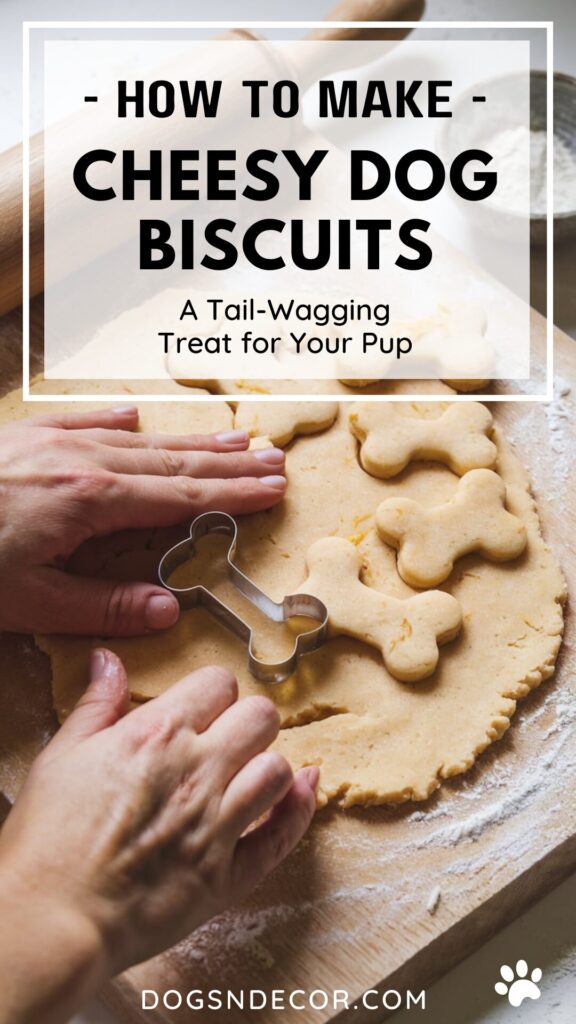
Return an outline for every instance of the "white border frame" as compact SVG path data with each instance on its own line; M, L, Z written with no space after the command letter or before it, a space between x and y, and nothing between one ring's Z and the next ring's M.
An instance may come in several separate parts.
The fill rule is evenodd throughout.
M184 401L205 402L246 400L264 402L285 401L373 401L377 402L425 400L430 401L446 401L446 395L368 395L360 393L348 395L287 394L267 395L244 394L208 395L176 395L168 394L148 395L106 394L68 395L30 394L29 280L30 90L30 30L41 28L123 29L128 28L152 29L173 28L322 28L328 23L324 21L194 21L23 21L23 79L22 88L23 118L23 212L22 216L23 242L22 250L23 264L22 320L23 326L23 400L27 402L86 401L139 401L180 402ZM544 394L522 394L500 395L473 392L451 396L450 401L533 402L549 402L553 400L554 345L553 340L553 184L553 21L329 21L331 28L421 28L494 29L537 28L546 30L547 185L546 210L546 281L547 303L546 328L546 390Z

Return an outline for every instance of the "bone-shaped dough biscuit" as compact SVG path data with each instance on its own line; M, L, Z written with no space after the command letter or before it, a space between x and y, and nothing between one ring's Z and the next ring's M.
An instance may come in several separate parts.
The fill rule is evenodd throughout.
M494 351L485 337L487 323L483 308L475 301L452 301L438 306L436 311L427 316L414 321L391 321L386 327L387 336L409 337L414 346L407 358L413 371L410 376L436 377L460 391L473 390L488 383L494 367ZM399 361L394 353L384 355L375 353L363 355L361 364L368 377L361 379L350 379L343 375L350 362L350 355L335 356L338 378L345 384L352 387L362 387L373 381L400 378Z
M430 587L439 584L451 574L456 558L476 551L491 561L505 561L518 557L526 546L526 531L522 521L505 509L506 488L502 480L496 473L486 469L478 469L470 472L461 478L454 496L450 501L432 508L425 508L412 499L392 498L381 503L376 514L377 529L382 538L398 550L398 570L402 578L411 586Z
M433 419L407 414L395 403L354 403L349 414L350 431L361 441L360 458L363 468L372 475L383 478L393 477L406 467L411 460L424 459L443 462L454 472L461 475L472 469L494 466L497 456L497 448L488 435L492 425L492 415L484 405L474 402L450 405L438 418Z
M299 591L319 597L329 609L329 634L351 636L378 648L389 672L399 680L411 682L424 679L435 670L439 656L438 646L454 638L460 630L462 619L460 604L450 595L437 590L402 599L386 595L367 586L360 580L362 558L357 546L344 539L331 536L315 542L307 553L309 574Z
M333 423L338 413L338 402L277 402L271 403L241 402L236 409L235 418L235 427L246 429L251 436L266 436L275 444L282 447L290 442L295 436L315 433L325 429Z

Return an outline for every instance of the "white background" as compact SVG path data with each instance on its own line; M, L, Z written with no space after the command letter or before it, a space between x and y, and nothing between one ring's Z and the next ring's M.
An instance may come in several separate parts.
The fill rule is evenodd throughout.
M576 1020L576 877L575 875L428 990L428 1008L421 1018L428 1024L571 1024ZM332 7L329 0L214 0L163 0L160 8L156 0L0 0L0 151L20 141L20 24L22 19L183 19L206 18L225 19L320 18ZM554 19L556 32L555 69L576 75L576 5L573 0L463 0L428 0L426 18L431 20L502 19L533 20ZM493 993L501 963L513 963L520 957L543 969L542 998L534 1003L525 1002L520 1009L514 1009ZM572 244L556 250L555 322L576 337L576 289L574 285L576 246ZM95 1004L74 1020L74 1024L116 1024L112 1017ZM485 239L476 255L486 265L499 259L498 246ZM465 243L468 226L455 215L453 240ZM420 1010L396 1014L394 1024L408 1024L421 1016ZM541 299L541 268L535 267L533 305ZM544 48L537 52L537 66L544 66Z

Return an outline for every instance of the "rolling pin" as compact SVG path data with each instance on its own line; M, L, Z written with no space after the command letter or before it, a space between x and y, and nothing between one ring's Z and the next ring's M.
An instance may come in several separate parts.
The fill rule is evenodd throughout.
M424 0L343 0L328 15L325 25L312 31L306 38L310 44L309 48L298 47L293 59L288 53L289 64L297 73L301 85L306 89L328 71L322 46L313 45L327 41L380 40L398 40L409 34L411 28L380 28L331 27L330 22L357 21L415 21L420 19L424 8ZM0 221L0 315L18 307L22 300L22 147L18 145L0 154L0 207L2 214ZM39 133L30 139L30 297L37 295L44 289L43 252L44 245L43 228L44 219L43 196L43 135ZM227 38L258 38L244 29L227 33ZM151 144L160 145L157 123L150 137ZM71 117L62 127L64 135L71 135ZM330 63L330 72L335 70L333 58ZM111 247L119 240L111 239Z

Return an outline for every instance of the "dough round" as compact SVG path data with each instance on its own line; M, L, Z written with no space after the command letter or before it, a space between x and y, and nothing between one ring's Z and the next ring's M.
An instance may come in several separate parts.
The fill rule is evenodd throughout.
M414 683L401 682L388 674L378 651L354 639L336 638L302 661L296 675L278 686L261 685L247 673L243 645L202 610L186 611L175 628L163 635L104 642L125 660L133 696L140 701L156 696L182 675L206 663L217 662L233 668L239 679L241 693L265 693L277 703L284 725L276 744L295 767L313 762L321 766L319 802L337 801L343 806L425 799L448 777L467 770L486 747L506 731L518 700L552 673L561 638L565 585L555 558L543 542L526 472L508 443L495 430L498 458L495 468L507 484L507 509L523 521L529 539L524 553L513 561L496 564L473 554L460 559L441 588L461 602L464 625L458 637L441 647L438 668L430 678ZM363 582L401 599L415 593L396 573L396 552L381 540L374 527L374 513L383 500L401 495L429 507L450 500L460 479L442 464L414 462L393 479L376 479L360 467L357 441L349 430L345 406L332 426L321 433L296 439L287 452L288 494L278 508L239 520L238 564L275 599L299 589L306 576L305 553L312 543L326 536L345 537L360 547L364 561ZM114 577L154 579L159 556L183 531L140 531L84 545L75 560L75 570ZM40 641L52 658L55 704L62 717L70 711L86 678L89 650L103 639L51 637ZM220 414L223 427L230 425L225 406L189 406L187 430L201 429L204 418L213 430ZM173 409L149 404L142 410L142 428L165 429ZM287 640L278 626L258 634L261 651L277 652ZM446 404L419 405L418 415L439 416ZM179 416L176 429L185 429ZM213 555L205 564L216 565Z

